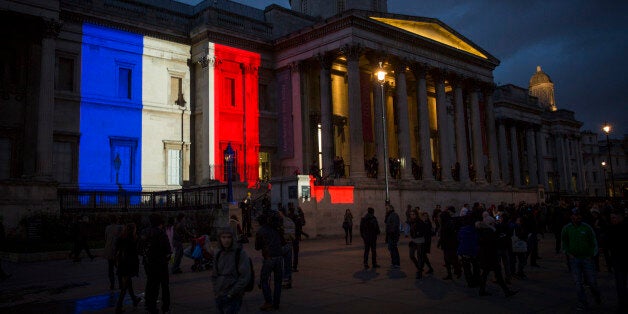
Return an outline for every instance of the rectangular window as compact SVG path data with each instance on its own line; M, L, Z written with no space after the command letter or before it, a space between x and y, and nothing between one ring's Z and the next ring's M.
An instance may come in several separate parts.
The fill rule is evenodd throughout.
M55 89L59 91L66 91L70 92L74 91L74 59L66 57L58 57L56 61L56 72Z
M70 142L63 142L55 141L53 144L53 175L56 181L60 183L73 183L73 144Z
M131 99L132 97L131 91L132 85L132 73L131 69L127 68L119 68L118 79L118 97L122 98Z
M184 106L184 104L178 103L179 99L183 100L182 89L182 78L178 77L171 77L170 80L170 104Z
M235 107L236 105L236 98L235 91L236 93L235 84L235 79L231 78L225 78L225 94L227 98L227 102L230 106Z
M167 152L167 185L181 185L181 150L175 149L168 149Z
M112 174L111 172L112 183L123 185L128 185L133 184L134 180L135 158L135 153L137 146L137 139L117 138L110 138L111 152L111 166Z
M6 138L0 138L0 179L6 179L10 178L11 174L11 164L12 158L11 154L12 150L12 143L10 139Z

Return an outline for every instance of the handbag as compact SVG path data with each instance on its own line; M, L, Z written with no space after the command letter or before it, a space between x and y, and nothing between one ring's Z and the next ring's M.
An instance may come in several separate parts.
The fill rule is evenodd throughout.
M514 253L523 253L527 252L527 242L519 239L515 234L515 232L513 229L513 234L511 238L512 244L512 249Z
M343 230L344 229L348 229L349 227L349 223L348 221L344 221L342 225Z

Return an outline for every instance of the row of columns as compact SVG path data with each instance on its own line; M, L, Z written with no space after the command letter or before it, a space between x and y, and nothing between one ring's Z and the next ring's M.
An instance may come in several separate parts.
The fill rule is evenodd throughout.
M454 88L455 114L455 138L446 132L448 118L445 85L446 73L440 69L430 68L426 65L395 60L394 67L398 116L398 126L399 156L402 161L401 170L401 179L413 179L412 166L412 157L406 71L409 66L415 77L417 105L418 109L419 151L423 180L433 180L428 107L427 83L426 78L428 71L435 84L439 164L442 170L441 177L443 181L453 181L450 169L458 162L460 166L460 181L469 183L468 164L472 163L476 172L476 182L481 183L485 182L483 140L481 123L484 119L487 124L486 131L494 131L486 136L489 148L489 166L492 175L491 182L499 181L499 173L492 100L489 93L485 94L487 115L482 120L479 99L481 92L477 86L472 86L469 96L471 109L471 133L473 146L472 161L467 160L467 145L463 90L463 78L458 77L451 81ZM362 118L359 59L362 52L361 47L348 45L340 49L347 59L347 70L350 148L350 177L355 178L365 177L364 160L364 142L362 138ZM333 147L331 89L330 69L335 56L327 54L317 56L320 63L320 88L323 168L328 169L332 165ZM381 91L375 82L373 91L376 121L382 116ZM378 173L384 173L384 167L388 165L388 161L384 159L383 147L380 143L377 147L377 156L379 163ZM379 141L379 135L386 131L379 123L375 123L374 128L377 141ZM373 68L377 67L376 62L372 62ZM456 152L451 149L455 143Z
M519 125L516 123L502 120L498 122L498 131L499 150L502 178L503 182L513 182L513 186L522 186L522 167L520 158L522 150L519 145L518 137L519 131L525 138L525 145L527 148L527 162L524 166L527 170L529 178L529 185L534 186L543 185L547 190L548 186L546 175L543 147L543 136L538 125ZM507 130L510 136L510 145L508 145L506 134ZM512 173L510 170L509 159L511 161Z

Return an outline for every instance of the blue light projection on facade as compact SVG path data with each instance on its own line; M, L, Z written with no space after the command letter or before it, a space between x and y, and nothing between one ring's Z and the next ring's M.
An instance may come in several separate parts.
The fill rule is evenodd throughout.
M114 190L141 191L142 91L142 68L143 36L86 23L83 27L81 77L80 129L81 135L79 147L79 189L84 190Z

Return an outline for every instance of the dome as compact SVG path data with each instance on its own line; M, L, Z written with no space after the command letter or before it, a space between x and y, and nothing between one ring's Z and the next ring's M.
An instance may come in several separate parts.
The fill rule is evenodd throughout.
M542 71L541 66L537 66L537 70L535 74L531 77L530 82L530 86L535 86L544 83L553 83L550 78L546 73Z

